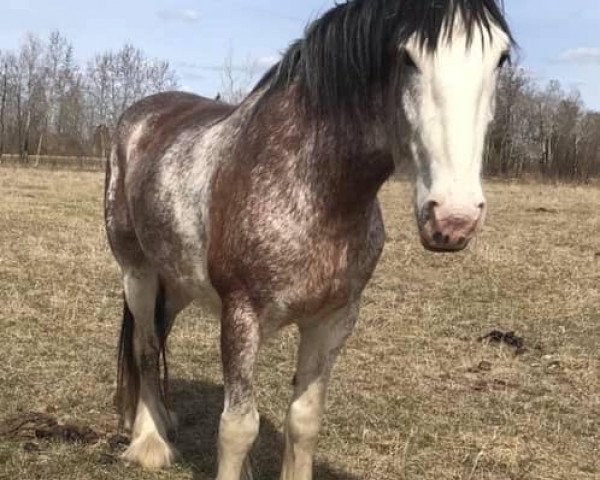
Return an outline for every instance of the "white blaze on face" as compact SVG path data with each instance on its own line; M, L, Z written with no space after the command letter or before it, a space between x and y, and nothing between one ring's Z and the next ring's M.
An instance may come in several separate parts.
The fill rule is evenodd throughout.
M423 244L436 250L458 250L464 248L483 220L485 209L485 201L481 184L481 169L486 131L493 117L499 62L510 46L508 36L493 26L491 40L485 29L483 34L475 27L471 43L467 43L467 34L458 22L449 42L443 34L435 53L421 48L415 39L403 47L416 65L408 79L409 86L403 95L403 104L407 118L412 127L411 149L417 167L416 206Z

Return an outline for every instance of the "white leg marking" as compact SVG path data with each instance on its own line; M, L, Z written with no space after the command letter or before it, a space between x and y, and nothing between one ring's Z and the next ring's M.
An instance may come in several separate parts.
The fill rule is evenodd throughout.
M325 404L326 383L318 380L313 383L291 404L286 421L285 432L285 446L282 476L282 480L312 480L313 455L315 450Z
M225 411L221 417L219 431L219 464L217 480L252 480L252 474L247 457L259 431L259 413L253 405L251 409L247 414L237 414Z
M139 401L133 430L133 440L131 444L123 455L124 459L127 461L140 464L142 467L150 469L158 469L168 467L172 464L177 454L174 448L165 440L167 437L167 430L166 426L159 416L153 417L150 410L146 405L143 400Z
M325 406L326 392L330 374L340 349L351 332L358 316L358 305L354 305L331 316L320 323L311 327L302 329L293 401L288 412L285 428L285 446L281 480L309 480L313 479L312 472L313 458Z

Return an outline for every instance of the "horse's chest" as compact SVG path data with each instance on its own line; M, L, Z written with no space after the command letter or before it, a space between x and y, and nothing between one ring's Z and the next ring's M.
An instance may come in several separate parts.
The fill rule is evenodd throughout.
M279 303L287 305L291 315L306 316L316 315L320 312L334 310L356 300L370 279L381 254L384 243L384 232L378 207L363 228L350 231L349 235L330 238L323 238L307 244L302 250L299 260L290 271L287 284L280 290L274 290Z
M373 221L381 222L374 214L373 203L364 208L335 210L331 205L333 200L316 195L314 191L302 185L290 185L290 191L285 191L280 187L260 188L253 183L253 178L230 174L226 169L217 179L211 206L208 266L210 279L222 298L241 290L248 296L259 310L268 310L285 322L341 307L356 299L366 284L380 252L371 246Z
M356 268L347 242L318 241L313 243L308 243L301 251L297 252L297 258L291 262L288 270L280 272L280 277L286 281L274 283L273 295L289 305L292 312L313 313L328 305L342 305L346 303L354 288Z
M256 272L256 277L250 284L254 286L258 295L271 305L271 313L280 318L282 322L298 322L306 318L312 318L322 313L336 310L355 300L364 288L378 259L378 251L370 248L369 235L363 230L353 236L348 236L311 238L309 236L296 241L266 249L261 256L260 248L253 262L254 268L247 270ZM261 278L260 272L266 272L265 277Z

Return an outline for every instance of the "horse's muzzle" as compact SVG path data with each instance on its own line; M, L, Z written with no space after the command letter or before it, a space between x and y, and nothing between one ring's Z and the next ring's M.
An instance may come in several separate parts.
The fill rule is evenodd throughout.
M421 241L423 245L427 250L435 252L457 252L465 249L478 231L482 223L485 216L485 204L480 204L477 209L470 212L445 212L434 202L425 206L428 210L423 221L419 226Z

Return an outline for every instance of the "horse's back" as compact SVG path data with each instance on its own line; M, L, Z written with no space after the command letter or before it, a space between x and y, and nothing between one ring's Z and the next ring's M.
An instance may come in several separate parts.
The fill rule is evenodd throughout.
M135 134L136 149L144 158L149 153L159 153L169 146L181 133L191 128L200 129L211 125L227 117L235 108L228 104L185 92L164 92L147 97L135 103L124 112L119 121L115 138L116 143L126 146Z

